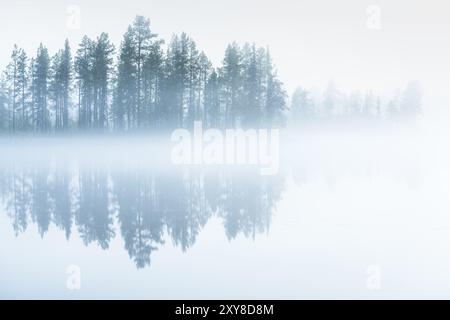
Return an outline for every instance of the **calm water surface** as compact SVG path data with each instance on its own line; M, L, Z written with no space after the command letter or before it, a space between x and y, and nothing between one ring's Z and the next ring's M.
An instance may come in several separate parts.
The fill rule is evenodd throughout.
M371 298L450 297L450 235L448 173L444 162L448 154L436 153L436 145L399 134L389 139L375 135L360 137L342 135L317 135L312 133L307 136L288 136L281 152L281 168L276 176L261 176L257 167L181 167L168 164L168 148L149 144L146 139L54 138L3 140L0 170L0 298L211 298ZM80 272L80 290L70 290L66 285L74 265Z

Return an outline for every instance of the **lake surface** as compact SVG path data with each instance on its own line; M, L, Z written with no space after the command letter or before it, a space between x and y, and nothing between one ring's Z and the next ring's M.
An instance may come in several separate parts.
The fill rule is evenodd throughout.
M310 130L303 132L284 132L282 138L279 173L272 176L262 176L256 166L177 166L170 164L170 144L161 139L144 136L113 137L3 138L0 143L0 298L95 298L207 299L350 298L450 298L450 188L449 152L444 142L423 132L377 131L351 132ZM74 275L77 285L71 285Z

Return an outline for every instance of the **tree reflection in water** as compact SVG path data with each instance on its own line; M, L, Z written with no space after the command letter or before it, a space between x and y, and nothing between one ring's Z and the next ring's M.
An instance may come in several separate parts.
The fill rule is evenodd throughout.
M103 249L108 249L111 241L119 233L124 242L124 248L139 269L150 265L152 252L162 247L168 239L182 250L187 251L195 242L197 237L210 218L214 216L222 219L226 235L230 241L240 234L250 238L269 229L272 211L281 194L284 179L280 176L261 176L258 169L241 169L237 170L212 168L202 169L171 168L170 170L140 170L135 168L109 169L101 168L97 165L81 165L74 168L67 166L56 166L48 164L36 166L16 165L3 166L0 172L0 199L4 204L16 235L24 232L33 224L37 225L39 233L43 238L52 223L64 232L69 240L75 227L85 245L95 243Z

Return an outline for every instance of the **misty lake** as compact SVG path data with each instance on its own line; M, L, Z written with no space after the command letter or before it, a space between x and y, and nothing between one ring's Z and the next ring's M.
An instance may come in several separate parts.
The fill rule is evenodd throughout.
M450 241L448 153L444 152L440 142L415 133L391 132L328 132L311 130L303 133L293 132L283 133L278 175L262 176L256 166L178 166L170 164L170 144L162 138L144 136L1 138L0 145L0 282L2 298L99 298L208 299L340 298L418 298L449 297L450 272ZM71 287L70 280L74 272L79 276L78 286Z

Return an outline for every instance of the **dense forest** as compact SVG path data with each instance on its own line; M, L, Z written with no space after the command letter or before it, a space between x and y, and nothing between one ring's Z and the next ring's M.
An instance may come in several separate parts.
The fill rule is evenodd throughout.
M286 106L286 95L277 76L268 50L247 44L242 47L233 42L226 49L221 68L214 68L206 55L198 49L195 42L184 33L173 37L165 49L163 40L151 31L149 20L141 16L137 16L124 35L119 50L112 44L107 33L103 33L95 39L84 37L73 58L68 40L63 49L51 56L45 46L41 44L34 58L29 58L25 51L15 46L1 82L0 95L0 130L12 132L25 131L44 132L76 130L134 130L143 128L186 127L195 121L203 121L204 126L224 127L245 126L258 126L262 121L281 123L283 110Z
M106 32L94 39L84 36L74 55L67 39L62 49L52 56L44 45L40 45L32 58L21 48L14 46L9 63L0 80L0 132L14 133L21 132L32 132L41 133L79 131L131 131L149 129L188 127L195 121L202 121L205 127L235 127L284 126L289 118L298 121L319 116L324 117L343 115L370 117L392 116L400 114L417 114L420 108L420 91L417 83L413 82L408 85L404 92L396 96L383 107L379 97L367 92L366 96L356 93L342 99L331 83L320 99L315 99L310 92L299 88L294 92L290 104L282 83L279 79L268 49L257 47L253 44L240 45L233 43L227 46L221 67L214 67L208 58L185 33L174 35L168 44L151 31L150 20L138 15L125 32L119 48L115 47Z

